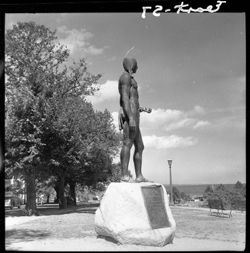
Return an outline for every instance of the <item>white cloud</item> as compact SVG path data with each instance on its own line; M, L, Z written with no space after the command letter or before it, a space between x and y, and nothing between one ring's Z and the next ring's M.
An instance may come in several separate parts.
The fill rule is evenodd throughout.
M181 128L188 127L193 124L196 120L195 119L187 118L184 117L183 119L179 119L175 122L170 123L170 124L165 126L163 129L167 131L175 130Z
M195 129L204 127L210 125L210 122L206 121L199 121L192 127Z
M197 117L205 113L205 111L202 107L198 106L195 106L193 110L185 112L185 111L166 109L157 108L159 109L153 109L151 113L150 114L146 114L146 113L141 114L141 126L148 129L154 128L155 129L159 128L166 131L170 131L182 128L188 128L186 127L192 128L198 124L198 127L205 123L205 120L202 124L200 121ZM207 122L206 124L210 123L206 121ZM199 124L197 123L200 122Z
M97 104L102 102L106 100L117 99L118 101L119 97L118 86L118 81L114 80L107 80L105 83L100 85L100 90L93 96L89 96L88 95L87 100L94 104Z
M142 128L145 130L150 130L154 132L159 131L156 129L160 129L164 131L168 132L183 128L198 129L211 125L210 121L203 120L199 120L197 117L199 114L204 113L204 109L201 107L196 107L191 111L185 112L184 111L158 108L159 109L153 109L150 114L146 113L141 113L140 126ZM117 87L115 81L107 81L106 84L108 86L103 85L102 87L103 91L101 91L102 94L97 97L93 97L92 100L94 103L100 102L108 98L108 99L115 98L116 95L114 89L112 89L112 85ZM113 116L115 125L118 132L118 112L113 112L112 115ZM193 112L196 112L196 119L195 117L189 117L191 112L195 116ZM113 93L109 91L110 89Z
M90 32L85 29L79 29L81 30L73 29L69 30L66 26L61 26L57 28L57 32L59 35L59 42L64 45L69 49L71 54L75 54L80 52L83 53L93 55L98 55L103 53L104 49L105 48L98 48L91 44L89 41L94 35Z
M99 55L103 53L104 49L102 48L97 48L92 45L89 45L87 49L85 49L85 53L86 51L88 54L95 55Z
M149 148L164 149L174 148L185 147L191 146L196 144L197 143L197 139L194 138L189 136L190 137L183 137L175 135L165 136L161 136L151 135L149 136L143 136L143 140L145 147ZM118 122L118 112L112 112L112 116L114 121L114 125L115 125L117 131L119 131Z
M148 136L143 136L143 141L146 148L166 149L174 148L178 148L191 146L196 144L198 140L195 138L190 136L186 137L183 137L175 135L163 136L150 135ZM114 121L114 125L115 125L117 131L119 131L118 122L118 112L112 112L112 116ZM154 128L157 129L157 128L158 127Z
M205 114L205 112L204 108L198 105L195 106L193 111L196 113L201 114Z
M183 137L174 135L166 136L158 136L152 135L150 136L145 136L144 135L143 140L145 147L149 148L164 149L174 148L185 147L191 146L196 144L197 142L197 140L195 138L191 137Z
M141 114L141 122L158 122L158 124L162 124L166 122L170 122L178 119L181 117L183 113L182 112L178 110L164 109L159 108L157 109L153 109L151 113L150 114L146 114L146 113Z

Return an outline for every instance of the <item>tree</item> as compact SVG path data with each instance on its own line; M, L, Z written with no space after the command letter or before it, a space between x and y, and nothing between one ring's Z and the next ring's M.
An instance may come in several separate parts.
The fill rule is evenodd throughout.
M106 180L106 173L102 173L109 170L112 162L112 158L118 151L119 140L113 124L111 114L106 110L103 112L95 112L91 104L78 97L73 99L69 98L64 102L65 106L57 113L57 120L53 121L55 133L51 133L48 131L45 133L44 142L49 144L44 147L43 152L51 169L58 179L55 188L58 194L60 206L65 206L64 192L64 187L68 184L70 189L69 192L69 197L72 201L71 202L76 204L75 187L77 183L89 185L95 184L99 181Z
M234 187L234 188L238 190L238 189L241 190L243 188L243 184L239 181L237 181Z
M237 186L240 186L240 187L234 187L234 189L230 190L229 190L223 185L222 184L218 185L214 191L207 192L207 200L212 203L214 200L218 200L222 201L224 208L228 209L232 208L237 209L241 206L244 206L245 204L245 200L244 195L241 194L241 191L238 190L241 189L241 186L242 185L236 183Z
M93 85L99 80L100 75L92 75L87 70L87 65L84 59L81 59L79 63L69 67L63 65L69 55L68 50L57 42L55 31L51 31L43 25L38 25L33 22L26 23L18 23L6 32L6 65L6 122L6 168L7 174L15 174L24 178L26 183L27 191L27 209L36 210L35 197L35 181L39 174L44 168L48 168L50 173L56 170L59 178L61 175L61 189L64 184L63 179L64 171L64 167L74 160L69 151L66 145L62 127L58 127L60 124L60 116L57 112L64 111L65 105L69 105L75 98L80 98L85 99L81 96L93 94L96 89ZM61 145L57 152L64 151L64 154L69 152L67 158L59 162L56 160L48 160L43 152L45 147L52 138L54 140L54 144L58 143Z
M181 194L178 188L174 186L173 187L173 201L175 202L180 200L181 198Z
M57 77L63 74L59 70L59 66L68 57L68 51L61 46L56 45L56 41L55 32L51 32L48 28L30 22L28 23L19 23L6 31L6 70L6 129L6 157L7 161L6 166L8 173L16 173L24 177L27 189L27 203L26 208L35 211L36 207L35 200L35 180L38 167L40 160L40 150L43 145L41 141L41 136L44 117L44 102L47 95L47 91L55 82Z
M122 175L121 168L121 164L120 162L116 164L114 164L112 165L110 173L108 180L110 182L120 182L121 177ZM130 171L129 172L131 177L133 176L131 174Z
M182 200L186 201L190 201L192 199L189 195L184 192L180 192L180 196Z
M235 191L240 193L242 196L242 197L246 197L246 185L242 183L239 181L237 181L234 187L234 189Z
M215 189L215 191L219 192L217 191L219 191L223 192L227 190L226 189L224 185L223 184L219 184Z
M213 194L213 189L211 185L208 185L205 190L203 195L205 195L203 196L207 198L212 192Z
M238 209L245 210L246 206L246 185L241 183L240 181L237 181L233 188L231 192L231 199L232 207L236 209Z
M31 110L31 107L28 108L24 105L19 106L19 109L16 103L12 105L17 109L10 112L6 121L6 138L5 140L7 153L6 154L6 169L7 174L10 174L23 177L26 183L27 195L27 203L26 208L35 211L36 207L35 200L35 183L36 169L38 165L40 157L39 156L39 150L42 145L40 137L40 129L36 125L37 117L39 117L39 114L35 115L33 111L37 108L34 106ZM26 114L27 118L19 116L20 111Z

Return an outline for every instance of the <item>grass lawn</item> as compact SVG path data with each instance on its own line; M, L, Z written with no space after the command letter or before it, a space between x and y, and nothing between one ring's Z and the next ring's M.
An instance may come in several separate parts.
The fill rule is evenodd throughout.
M233 216L231 218L214 216L209 215L209 211L207 209L203 210L198 209L178 208L176 207L171 209L177 225L176 234L177 238L187 237L189 238L206 239L226 241L235 242L245 242L245 231L246 227L245 220L245 214L238 212L233 212Z
M96 238L94 227L94 214L96 207L94 206L80 206L76 208L69 208L65 210L61 210L53 208L46 208L40 209L41 216L35 217L17 217L13 211L13 216L6 212L6 229L5 233L6 239L6 248L10 247L13 243L22 242L27 242L36 241L44 239L79 239L87 237ZM229 218L224 218L209 215L209 211L205 210L175 207L171 207L172 212L177 225L176 234L176 239L188 238L193 239L201 239L210 240L214 240L226 242L245 243L245 234L246 220L245 213L233 212L233 217ZM20 223L21 219L25 219L25 223Z

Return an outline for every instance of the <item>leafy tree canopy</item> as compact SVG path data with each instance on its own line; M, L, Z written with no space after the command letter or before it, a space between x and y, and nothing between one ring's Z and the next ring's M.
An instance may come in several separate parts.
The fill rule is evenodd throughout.
M107 110L100 112L94 110L92 105L85 100L86 95L93 95L98 88L98 81L102 75L89 73L85 59L80 59L78 63L74 63L70 66L66 63L70 52L57 41L56 31L52 31L44 26L29 22L21 23L19 22L6 32L6 57L5 61L6 87L5 100L6 104L5 125L5 141L6 147L5 162L6 174L31 178L31 174L40 179L52 176L64 176L79 182L91 175L95 181L97 173L112 164L112 157L116 154L119 143L112 120L111 114Z

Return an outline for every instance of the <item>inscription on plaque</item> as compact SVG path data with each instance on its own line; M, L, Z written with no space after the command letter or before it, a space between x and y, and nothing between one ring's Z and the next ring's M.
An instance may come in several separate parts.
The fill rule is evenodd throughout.
M143 186L141 187L145 205L150 223L152 229L156 229L166 227L170 227L170 225L165 207L165 206L162 187L157 185L152 185L154 186Z

